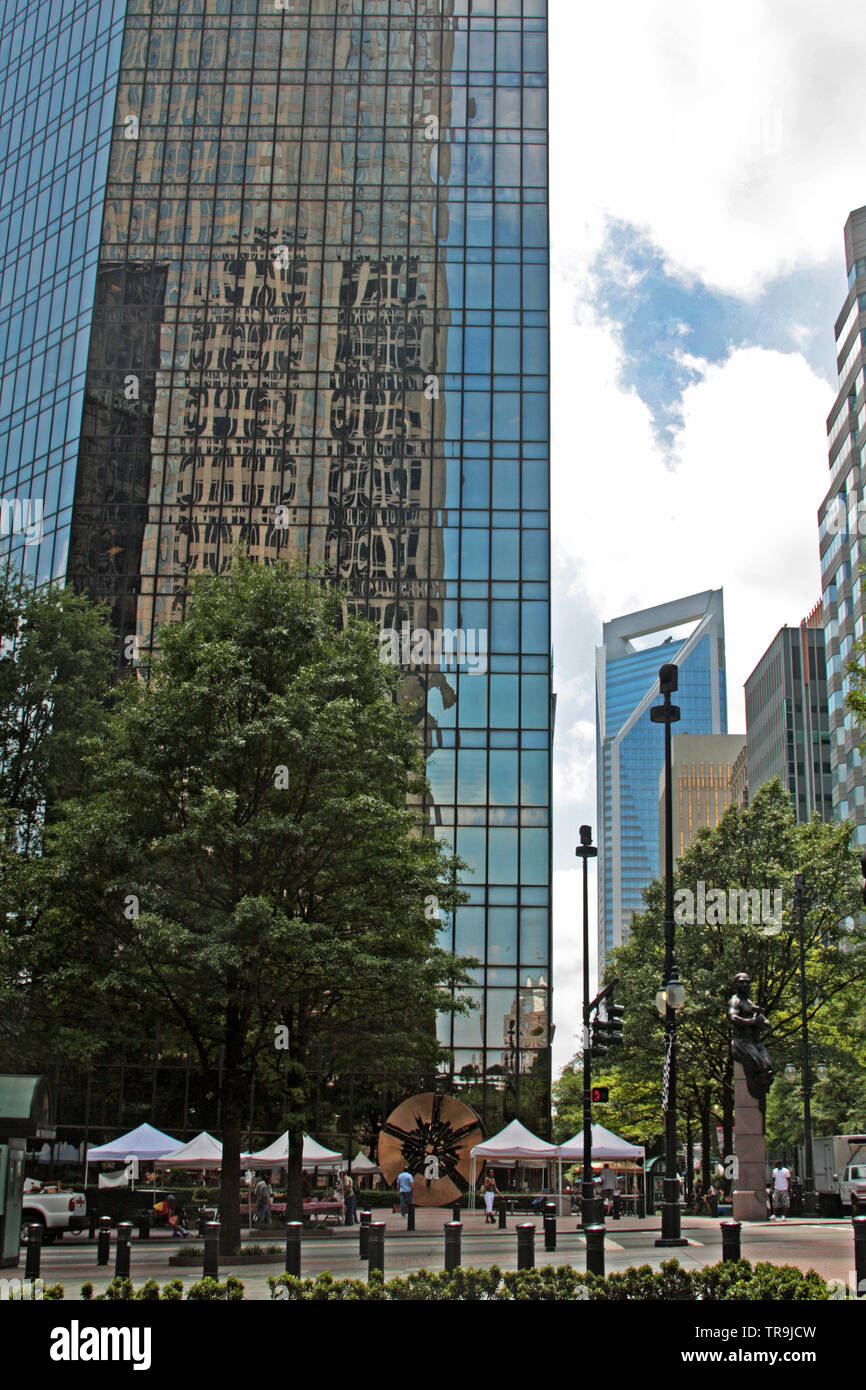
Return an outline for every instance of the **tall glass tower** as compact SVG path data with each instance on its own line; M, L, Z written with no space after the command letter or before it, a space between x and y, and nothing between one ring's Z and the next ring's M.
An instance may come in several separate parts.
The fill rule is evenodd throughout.
M679 667L679 687L674 701L681 708L681 721L673 727L678 734L727 734L726 679L722 590L708 591L615 619L603 625L603 642L596 652L597 781L599 836L598 909L599 979L608 954L626 939L632 916L643 908L643 889L659 874L663 851L659 841L659 779L664 766L664 731L650 721L649 710L659 697L658 668L670 662Z
M336 575L357 611L376 619L420 709L419 732L428 754L430 828L465 860L471 903L440 927L443 943L483 961L474 983L478 1011L440 1026L452 1056L447 1077L494 1127L517 1112L529 1126L548 1123L550 1025L550 792L549 453L546 0L128 0L112 97L110 157L87 175L101 211L101 231L88 227L87 357L66 494L69 556L51 570L111 604L122 650L146 665L161 625L181 615L190 572L226 569L239 541L266 564L299 557ZM46 6L31 6L22 31L29 36ZM7 84L20 59L7 49Z

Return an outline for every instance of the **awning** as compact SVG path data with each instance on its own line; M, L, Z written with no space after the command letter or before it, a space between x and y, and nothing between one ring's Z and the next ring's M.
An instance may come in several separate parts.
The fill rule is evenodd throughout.
M211 1169L220 1168L222 1163L222 1144L207 1132L203 1131L183 1146L155 1160L154 1166L159 1168L198 1169Z

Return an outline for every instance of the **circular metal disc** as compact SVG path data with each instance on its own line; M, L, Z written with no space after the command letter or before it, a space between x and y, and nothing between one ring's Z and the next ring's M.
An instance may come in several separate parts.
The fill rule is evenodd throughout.
M469 1189L470 1150L484 1138L480 1119L471 1108L451 1095L427 1092L415 1096L403 1102L392 1111L381 1130L378 1145L378 1161L386 1183L393 1184L400 1172L406 1169L414 1175L414 1202L420 1206L443 1206L455 1200Z

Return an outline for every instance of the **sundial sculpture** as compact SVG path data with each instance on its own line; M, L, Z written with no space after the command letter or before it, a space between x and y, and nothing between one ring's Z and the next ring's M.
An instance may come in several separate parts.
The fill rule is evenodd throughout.
M731 1049L734 1063L736 1157L733 1199L733 1215L736 1220L765 1220L767 1216L766 1178L765 1107L767 1093L774 1077L773 1063L762 1039L770 1025L763 1011L750 997L751 981L747 973L742 972L733 977L734 992L728 1003L727 1015L733 1030Z
M483 1139L483 1131L479 1118L469 1106L452 1096L427 1091L404 1101L389 1115L380 1132L378 1144L378 1160L385 1181L392 1185L400 1171L407 1170L414 1176L414 1200L417 1205L447 1206L468 1190L471 1148Z

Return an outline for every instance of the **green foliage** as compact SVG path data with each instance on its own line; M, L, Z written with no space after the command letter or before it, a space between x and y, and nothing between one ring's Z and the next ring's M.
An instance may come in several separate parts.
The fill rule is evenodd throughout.
M753 1268L748 1261L722 1263L702 1269L685 1269L674 1259L665 1262L655 1271L647 1264L603 1277L578 1272L570 1266L544 1266L527 1271L504 1272L495 1265L484 1269L464 1268L450 1273L425 1271L385 1281L377 1278L368 1284L358 1279L339 1280L326 1273L309 1280L299 1280L285 1274L267 1279L272 1299L291 1301L628 1301L825 1300L831 1295L826 1281L813 1270L803 1273L795 1267L760 1263Z
M210 1301L214 1300L239 1301L245 1299L244 1284L233 1275L229 1275L224 1282L208 1277L202 1279L191 1285L187 1293L187 1299L193 1301Z

